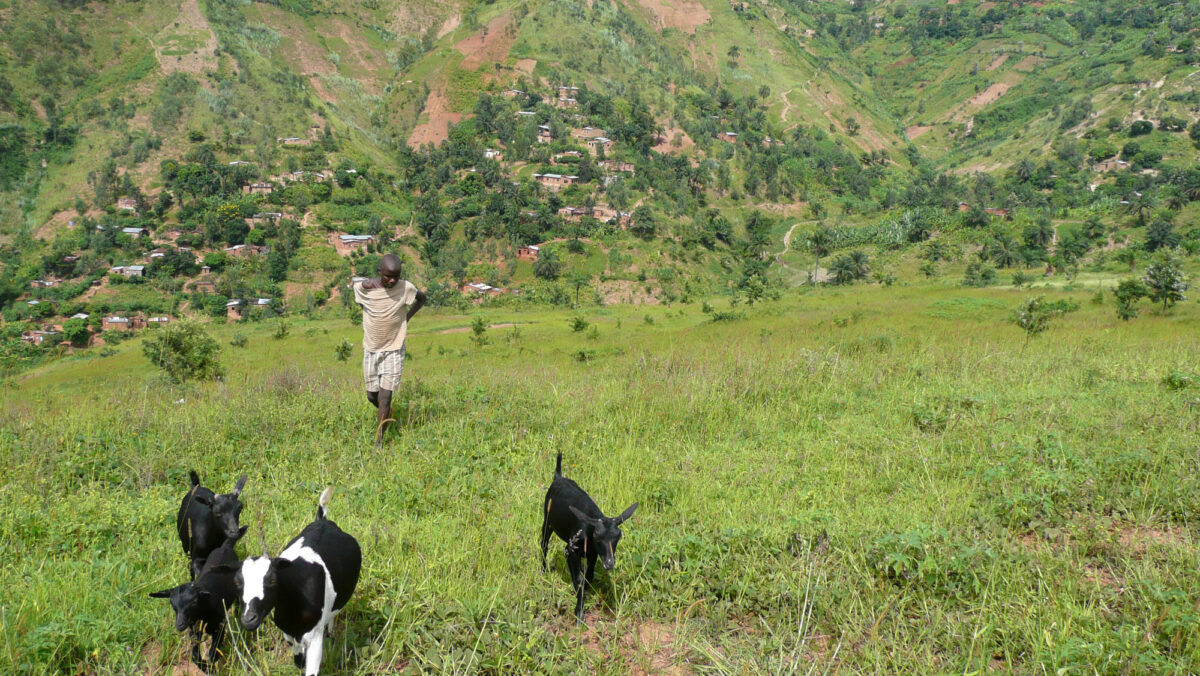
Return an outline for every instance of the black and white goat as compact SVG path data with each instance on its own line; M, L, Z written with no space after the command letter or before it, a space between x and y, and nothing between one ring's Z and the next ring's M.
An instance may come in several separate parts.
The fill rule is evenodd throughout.
M317 676L322 659L324 633L331 628L334 617L347 603L356 587L361 567L361 550L355 538L342 531L328 516L326 508L332 490L328 487L320 497L316 518L273 559L264 547L263 556L248 558L242 562L238 580L244 606L242 625L249 630L255 630L273 610L275 623L284 633L292 648L295 664L308 676Z
M583 557L587 556L586 583L590 584L593 579L596 559L599 557L605 570L611 571L615 565L615 551L622 535L619 525L632 516L639 503L635 502L616 518L605 517L591 497L575 481L562 476L562 452L557 454L554 478L547 492L543 509L544 517L541 534L542 564L546 570L546 556L551 532L557 534L566 544L565 555L577 596L575 615L582 622L585 578L581 563Z
M151 593L150 598L168 598L176 614L175 626L177 631L189 631L195 641L192 650L192 661L206 671L219 657L219 649L224 637L226 610L235 607L238 600L236 578L240 565L236 550L237 541L245 534L247 527L242 527L233 538L227 538L224 543L210 554L195 580L169 589ZM201 633L207 633L211 640L207 658L201 659Z
M239 518L243 505L239 499L248 477L244 474L238 478L231 493L218 495L202 485L198 474L193 470L189 472L192 486L182 500L177 517L177 532L185 553L191 558L189 572L194 581L210 554L228 539L237 539L239 531Z

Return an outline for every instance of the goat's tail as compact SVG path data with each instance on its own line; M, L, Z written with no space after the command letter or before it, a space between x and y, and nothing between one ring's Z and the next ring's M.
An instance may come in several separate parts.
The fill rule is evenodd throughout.
M332 487L330 486L323 491L319 499L317 517L319 519L326 519L328 515L327 506L332 494Z
M560 450L557 454L556 463L555 476L562 476L562 454Z
M190 481L192 486L195 487L200 486L201 482L200 478L197 472L193 469L194 470L189 470Z

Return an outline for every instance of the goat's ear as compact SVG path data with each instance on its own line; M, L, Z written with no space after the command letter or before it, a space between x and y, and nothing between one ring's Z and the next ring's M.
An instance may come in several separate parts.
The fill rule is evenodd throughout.
M154 598L169 598L171 590L169 589L153 592L149 594L149 597Z
M631 518L637 508L639 503L635 502L617 517L616 518L616 523L619 524Z
M568 507L571 512L581 523L588 524L594 524L597 520L586 515L573 505L569 505Z
M234 497L239 497L242 491L247 480L247 475L243 474L238 478L236 482L232 493Z

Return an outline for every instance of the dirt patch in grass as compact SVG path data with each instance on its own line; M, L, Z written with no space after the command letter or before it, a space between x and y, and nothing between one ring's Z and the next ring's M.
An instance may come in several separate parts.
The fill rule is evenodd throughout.
M639 5L651 13L654 17L656 27L661 31L666 28L674 28L686 33L694 34L698 28L710 20L711 15L705 7L694 0L637 0Z
M467 333L472 331L472 327L457 327L438 331L437 333L442 335ZM514 323L500 323L496 324L491 324L487 327L490 329L496 329L509 328L517 325Z
M1083 576L1086 581L1099 586L1120 591L1124 589L1124 584L1122 580L1114 574L1108 566L1093 563L1089 563L1084 566Z
M57 212L45 223L34 231L34 235L35 239L49 239L58 231L67 227L71 221L76 221L76 227L79 227L80 216L75 209L68 209L66 210ZM89 209L85 215L92 218L98 218L104 214L100 209Z
M1009 56L1006 52L1005 54L1001 54L995 58L993 60L986 69L988 71L993 71L1000 67L1004 63L1006 62Z
M633 665L629 673L635 676L647 676L651 674L675 675L689 673L679 662L682 654L678 650L674 626L653 622L643 622L638 625L634 631L626 636L622 642L624 648L623 652Z
M655 287L651 286L651 292L647 292L645 288L647 283L625 280L609 280L598 284L597 289L606 304L624 304L657 305L661 302L652 292Z
M1152 547L1160 546L1181 547L1187 544L1188 538L1186 529L1175 527L1123 526L1118 532L1117 539L1121 546L1127 550L1140 554L1145 552Z
M436 35L439 40L458 28L461 24L461 15L455 14L445 20L439 28Z
M173 22L165 26L152 40L156 57L164 74L182 72L198 75L218 67L216 55L217 41L207 20L201 11L197 0L184 0L180 8L180 13Z
M910 140L914 140L934 129L932 126L920 125L913 125L906 128L906 133Z
M888 64L887 68L893 68L902 67L911 64L915 62L915 57L907 57Z
M428 143L437 145L444 141L448 138L448 128L450 124L459 122L462 118L462 114L451 112L449 101L442 90L432 90L426 100L424 112L428 117L427 121L416 126L410 135L408 142L410 146L416 148Z
M532 75L535 68L538 62L534 59L518 59L515 64L514 69L527 75Z
M515 31L509 22L509 17L507 13L496 17L477 33L456 43L455 48L465 56L459 67L465 70L476 70L486 64L503 62L507 57L511 46L515 38Z
M1021 71L1030 72L1037 68L1036 67L1042 63L1043 59L1034 55L1030 55L1025 57L1014 66L1015 69Z
M661 154L683 154L695 146L695 143L686 132L681 129L675 129L664 132L664 135L656 137L656 144L652 147L653 150ZM678 144L674 143L678 139Z
M989 86L988 88L974 96L967 101L967 105L973 107L980 108L990 104L996 101L1010 89L1013 85L1006 83L996 83Z

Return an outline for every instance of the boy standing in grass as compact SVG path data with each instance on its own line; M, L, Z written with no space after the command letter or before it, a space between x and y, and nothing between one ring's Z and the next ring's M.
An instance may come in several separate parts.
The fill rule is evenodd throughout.
M396 255L388 253L382 257L379 267L379 277L351 282L356 302L363 307L363 370L368 399L378 410L375 444L380 447L388 423L393 421L391 414L392 395L399 387L405 354L405 341L408 321L422 308L426 300L425 293L406 280L401 280L401 261Z

